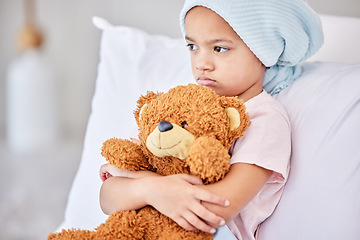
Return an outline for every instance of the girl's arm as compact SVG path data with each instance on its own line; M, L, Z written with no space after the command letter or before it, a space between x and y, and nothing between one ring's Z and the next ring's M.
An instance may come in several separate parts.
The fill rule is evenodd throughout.
M196 187L212 192L229 200L231 204L226 208L206 202L202 202L204 206L211 211L221 217L227 222L231 220L253 199L262 188L273 172L270 170L265 169L256 165L244 163L236 163L231 165L230 170L225 177L225 178L218 182L208 185L200 185Z
M164 214L171 218L181 226L188 230L200 230L208 232L213 232L214 228L224 224L223 219L229 221L258 193L273 172L254 165L242 163L237 163L232 165L229 172L224 179L216 183L208 185L203 185L200 179L196 177L183 174L162 177L150 172L137 172L137 178L111 177L104 182L100 192L100 201L102 209L105 213L109 214L115 211L137 209L147 205L151 205ZM228 203L225 199L230 199L230 207Z
M120 169L108 163L101 166L100 171L100 177L103 182L100 192L100 205L102 209L105 214L109 214L116 211L137 209L146 206L143 199L141 195L143 191L141 184L137 183L140 181L133 181L133 180L145 177L152 176L158 176L157 174L149 171L133 171ZM129 195L125 193L132 193ZM121 201L117 200L121 198Z
M153 173L144 171L132 172L117 169L110 165L102 165L100 172L100 177L108 172L110 177L106 179L103 184L100 191L100 204L103 211L107 214L117 211L138 209L147 205L151 205L164 214L171 218L181 226L188 230L200 230L213 233L215 228L225 224L224 220L204 207L201 203L208 202L217 205L224 206L228 205L228 201L208 191L197 188L196 185L202 185L202 180L194 176L183 174L167 176L163 177ZM199 217L207 222L198 219Z
M150 176L157 176L157 174L149 171L132 171L128 170L120 169L108 163L105 164L100 167L100 177L103 182L109 178L114 176L115 177L135 178L138 178Z

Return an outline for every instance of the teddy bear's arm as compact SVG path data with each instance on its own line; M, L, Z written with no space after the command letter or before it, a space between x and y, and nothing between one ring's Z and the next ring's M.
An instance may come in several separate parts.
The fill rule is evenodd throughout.
M227 149L217 140L213 138L205 137L200 137L195 140L193 144L188 153L186 161L190 169L190 173L199 177L204 180L204 183L212 183L217 181L223 178L230 168L230 156Z
M141 148L138 144L134 143L129 140L125 140L116 138L111 138L103 143L101 155L106 158L109 163L115 166L120 169L125 169L134 171L147 169L148 170L152 170L152 169L141 149Z

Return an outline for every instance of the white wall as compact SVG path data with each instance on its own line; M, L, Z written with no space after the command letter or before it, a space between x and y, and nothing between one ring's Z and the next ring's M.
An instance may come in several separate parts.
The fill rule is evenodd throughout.
M318 12L321 13L325 14L340 15L345 16L360 17L360 0L307 0L308 4Z
M100 31L91 25L91 17L95 15L104 17L114 24L129 25L142 28L151 33L167 34L174 37L180 37L180 29L178 23L178 15L184 0L134 0L130 1L114 0L37 0L38 21L46 36L46 43L44 47L45 54L49 56L56 70L59 88L59 109L61 125L63 132L82 137L90 111L90 104L93 93L97 67ZM6 128L5 107L5 73L9 63L17 54L14 44L16 35L23 24L23 17L22 0L0 0L0 137L4 137ZM360 0L308 0L308 3L321 13L345 15L360 17Z
M182 4L182 0L156 0L152 1L142 0L125 1L121 0L37 0L37 6L38 22L46 35L44 51L50 58L56 70L59 88L60 101L59 110L62 128L67 133L71 132L76 135L83 135L90 110L90 102L93 92L97 68L100 31L92 25L91 18L95 15L107 18L114 24L130 25L146 29L152 33L167 33L173 36L180 36L180 29L178 25L178 13ZM23 2L19 0L0 0L0 131L0 137L5 135L6 123L5 112L5 98L6 92L5 74L10 61L18 54L15 47L15 40L16 36L23 25Z

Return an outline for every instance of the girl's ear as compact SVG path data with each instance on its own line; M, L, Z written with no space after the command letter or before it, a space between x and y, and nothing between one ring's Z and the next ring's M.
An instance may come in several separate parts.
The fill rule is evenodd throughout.
M140 118L141 120L141 115L142 111L146 106L148 104L154 99L155 99L159 96L163 94L164 93L155 93L151 91L148 91L145 95L141 95L137 102L137 107L134 112L134 115L137 123L139 123Z

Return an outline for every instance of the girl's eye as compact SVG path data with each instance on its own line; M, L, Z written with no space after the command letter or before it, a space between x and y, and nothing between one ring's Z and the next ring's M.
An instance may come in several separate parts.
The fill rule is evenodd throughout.
M190 51L194 51L198 49L198 47L196 45L192 44L187 44L187 46Z
M215 46L214 49L215 52L224 53L222 52L226 52L230 49L223 47Z

